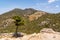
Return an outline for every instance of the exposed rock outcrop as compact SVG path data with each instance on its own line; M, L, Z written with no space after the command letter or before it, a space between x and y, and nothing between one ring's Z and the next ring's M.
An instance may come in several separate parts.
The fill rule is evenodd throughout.
M14 38L1 38L0 40L7 40L5 39L10 40L60 40L60 32L56 32L54 31L50 28L45 28L41 30L40 33L37 34L37 33L26 35L22 36L24 37Z
M12 23L14 23L12 22L16 20L10 19L6 19L8 20L4 20L0 26L5 28L6 27Z
M35 13L29 16L29 20L31 21L36 20L43 15L47 13L44 12L35 12Z

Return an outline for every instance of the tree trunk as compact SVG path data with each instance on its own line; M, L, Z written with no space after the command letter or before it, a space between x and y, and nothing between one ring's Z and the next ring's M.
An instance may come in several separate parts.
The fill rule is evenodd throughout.
M15 34L16 33L17 35L18 31L18 26L16 26Z
M18 37L18 26L16 26L15 35L15 37Z

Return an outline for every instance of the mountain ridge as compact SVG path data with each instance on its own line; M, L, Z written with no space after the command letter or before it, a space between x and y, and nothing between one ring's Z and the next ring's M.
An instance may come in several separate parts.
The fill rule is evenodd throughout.
M42 28L51 28L54 29L55 31L60 31L60 25L59 25L60 24L60 13L57 14L51 14L43 11L32 9L31 8L29 9L22 10L22 9L14 9L1 15L0 15L0 25L2 24L2 25L4 25L5 23L9 23L9 19L12 19L13 16L21 16L24 20L26 22L24 24L26 24L24 26L19 26L19 29L18 29L19 32L29 33L30 34L30 33L33 33L36 32L37 33L40 32L40 31ZM2 27L2 28L0 28L0 32L14 32L15 31L15 27L17 27L14 25L14 23L11 24L6 27L5 29L3 26L0 26L0 27ZM32 19L35 19L32 21L29 20L29 16L32 17ZM46 13L44 15L42 15L43 13ZM8 21L8 22L4 22L4 21ZM42 16L40 16L41 14ZM39 13L36 13L39 12ZM31 16L31 15L33 15ZM32 16L33 16L33 17ZM8 19L8 20L7 20ZM7 24L6 24L7 25ZM3 28L3 29L2 28ZM28 31L27 31L28 30Z

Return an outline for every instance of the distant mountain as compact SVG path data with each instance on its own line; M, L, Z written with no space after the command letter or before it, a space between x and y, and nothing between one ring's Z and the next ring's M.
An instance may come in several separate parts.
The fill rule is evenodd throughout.
M25 22L23 23L26 25L21 26L20 25L18 30L19 32L32 33L37 32L35 33L41 32L39 31L43 28L51 28L55 30L56 31L60 31L60 13L54 14L50 14L50 13L39 10L36 10L32 8L29 8L23 9L16 8L12 10L1 15L0 16L0 32L14 32L15 31L15 27L17 26L14 25L12 17L17 15L22 17L23 18Z

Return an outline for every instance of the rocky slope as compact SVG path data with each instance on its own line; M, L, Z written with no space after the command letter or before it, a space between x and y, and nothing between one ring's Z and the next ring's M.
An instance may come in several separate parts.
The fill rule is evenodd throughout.
M32 21L36 20L40 17L46 14L45 12L39 12L41 11L37 12L33 13L35 14L29 15L29 20Z
M27 35L25 35L22 37L16 38L10 37L6 37L0 38L0 40L60 40L60 32L56 32L54 31L50 28L45 28L41 30L40 33L36 33Z

